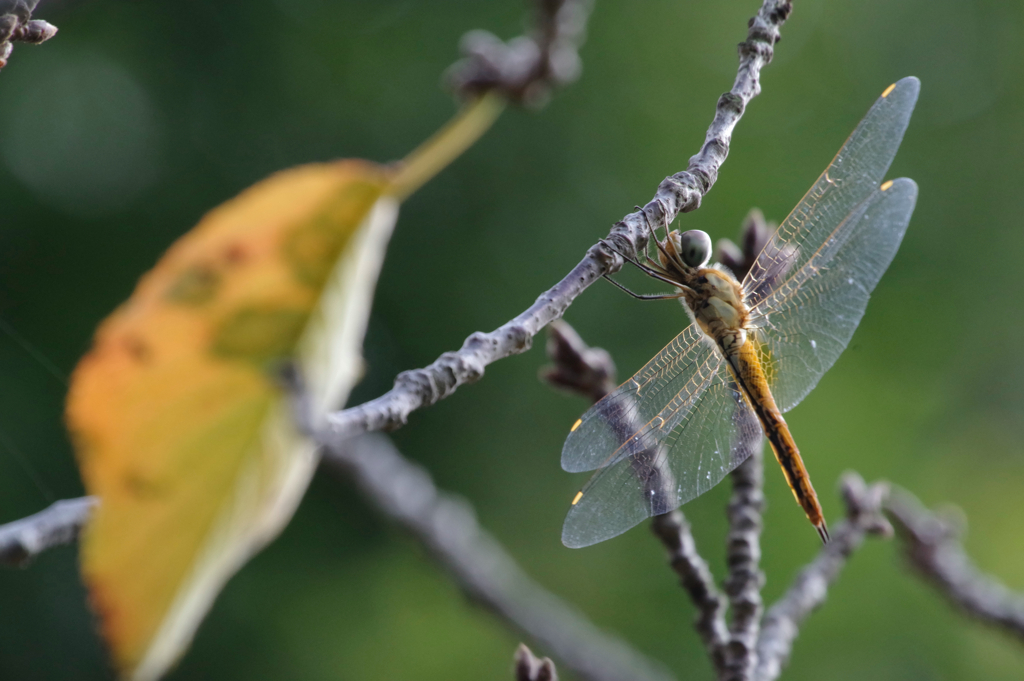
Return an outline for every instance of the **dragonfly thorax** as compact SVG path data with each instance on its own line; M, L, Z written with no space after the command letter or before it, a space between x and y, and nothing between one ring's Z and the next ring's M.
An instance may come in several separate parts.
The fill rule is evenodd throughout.
M683 233L672 231L659 244L658 253L663 272L668 279L674 280L682 293L682 302L702 330L728 355L738 352L745 342L748 313L740 284L731 273L723 269L703 267L711 252L710 240L705 233L695 230Z
M739 350L746 340L746 329L748 318L748 311L744 302L741 285L727 272L713 268L701 268L690 278L684 293L683 300L689 311L702 330L715 341L727 355Z

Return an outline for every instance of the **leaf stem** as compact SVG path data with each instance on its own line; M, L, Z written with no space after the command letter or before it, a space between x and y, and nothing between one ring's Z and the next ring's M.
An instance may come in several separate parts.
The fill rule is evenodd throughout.
M490 127L504 108L505 100L498 93L487 93L469 103L447 124L399 163L388 193L400 200L404 200L452 162L481 137Z

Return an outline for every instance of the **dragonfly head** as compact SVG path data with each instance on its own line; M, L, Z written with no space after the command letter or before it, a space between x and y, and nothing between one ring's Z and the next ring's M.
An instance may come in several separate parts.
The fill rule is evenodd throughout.
M659 258L663 267L670 269L673 265L677 270L682 265L685 269L702 267L706 265L710 258L712 250L711 240L707 233L700 230L690 230L681 233L677 230L673 230L661 244L659 251Z

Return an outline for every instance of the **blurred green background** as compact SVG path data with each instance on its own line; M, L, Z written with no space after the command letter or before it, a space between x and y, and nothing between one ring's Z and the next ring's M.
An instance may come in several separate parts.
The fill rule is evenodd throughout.
M450 117L455 105L438 83L464 31L482 27L507 38L522 32L523 3L289 0L43 2L36 14L60 27L59 36L41 47L18 46L0 77L0 320L55 366L52 372L4 334L0 341L0 521L14 520L82 491L62 426L63 379L88 346L94 325L130 293L138 276L207 210L278 168L350 155L383 161L400 158ZM922 97L890 176L910 175L921 189L908 234L848 350L789 420L833 524L842 511L834 483L846 468L904 485L930 504L953 502L969 516L968 549L981 567L1024 589L1024 378L1021 255L1024 251L1024 4L997 0L870 0L854 3L799 0L756 98L735 132L731 155L701 209L679 224L732 238L752 205L780 221L819 174L881 90L905 74L922 79ZM585 250L698 150L718 98L735 76L735 48L759 2L656 1L633 3L597 1L583 55L584 75L540 113L509 111L481 142L406 203L380 280L366 348L369 372L352 399L359 402L387 390L397 371L425 365L475 330L492 330L522 310L573 266ZM172 679L505 679L517 639L487 614L471 606L414 542L378 518L352 488L319 475L288 530L229 583ZM535 379L545 361L541 337L532 351L490 366L483 381L416 415L394 438L406 455L428 467L440 485L473 501L481 520L536 579L688 680L713 677L691 624L693 609L664 563L663 550L643 527L588 550L568 550L559 541L563 513L582 479L559 470L559 451L568 427L587 406L582 399L554 393ZM1008 638L964 620L905 570L891 542L870 541L855 557L797 642L787 679L1018 679L1024 677L1024 649ZM73 546L46 553L27 569L0 571L0 678L110 679L78 578ZM672 303L638 303L599 281L565 315L589 343L608 348L626 378L683 328L686 315ZM818 549L818 541L770 463L763 566L771 603ZM723 575L725 484L684 508L712 568Z

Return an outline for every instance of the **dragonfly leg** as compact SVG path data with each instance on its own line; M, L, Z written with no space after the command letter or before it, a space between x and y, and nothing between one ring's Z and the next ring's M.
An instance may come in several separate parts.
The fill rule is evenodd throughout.
M631 296L637 299L644 300L653 300L678 299L684 295L683 292L670 294L638 294L630 290L607 275L603 275L605 279Z
M642 264L636 260L625 255L612 244L606 240L603 239L598 242L605 246L620 256L627 262L633 265L653 278L657 279L674 286L682 286L679 282L673 280L664 274Z
M686 271L690 268L683 262L679 253L668 254L664 248L661 248L659 243L659 246L664 254L668 261L673 263L678 268L682 271ZM662 224L665 234L665 243L669 243L669 225L668 216L665 214L665 219L663 225Z
M644 218L650 236L650 240L655 244L658 251L666 258L666 262L674 262L673 258L672 258L657 237L656 233L645 212L638 205L636 208L640 210ZM648 262L653 262L648 256L647 258Z

